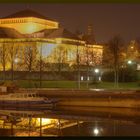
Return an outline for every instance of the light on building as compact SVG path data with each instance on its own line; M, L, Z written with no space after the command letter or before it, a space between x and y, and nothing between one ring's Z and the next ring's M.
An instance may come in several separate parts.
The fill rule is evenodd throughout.
M101 76L99 76L99 81L101 81Z
M87 80L88 82L90 80L88 75Z
M59 44L63 43L62 42L62 40L60 39L56 39L56 43Z
M41 118L41 120L40 119L40 118L37 119L39 124L41 123L39 122L42 121L42 125L52 124L51 123L52 119L45 118Z
M15 63L18 63L19 61L18 57L17 59L16 57L14 60Z
M140 64L137 64L137 70L140 70Z
M24 26L23 27L24 32L27 32L25 33L30 34L36 31L37 31L37 29L36 24L35 24L31 22L28 23Z
M81 81L83 81L83 76L81 76Z

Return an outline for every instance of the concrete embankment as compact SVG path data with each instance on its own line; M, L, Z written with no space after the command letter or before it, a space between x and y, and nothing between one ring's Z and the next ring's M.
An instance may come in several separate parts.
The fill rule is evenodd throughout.
M93 98L89 99L85 98L86 99L80 99L76 98L78 99L63 99L59 101L57 105L60 106L81 106L85 107L83 106L89 107L93 106L94 107L114 107L119 108L117 107L122 108L120 107L127 108L140 108L140 100L128 99L110 99L112 100L108 99L100 99L96 98L92 99Z
M140 108L140 92L138 91L101 91L83 90L55 90L57 89L49 90L41 90L31 89L27 91L30 92L28 91L35 92L36 92L37 96L49 98L56 98L59 100L57 104L55 105L60 106L74 106L91 107L107 107L126 108Z

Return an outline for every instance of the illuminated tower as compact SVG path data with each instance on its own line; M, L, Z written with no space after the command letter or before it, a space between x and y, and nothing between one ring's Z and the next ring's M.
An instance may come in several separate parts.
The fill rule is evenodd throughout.
M87 28L87 34L88 36L93 35L93 25L91 24L89 24Z
M96 43L93 31L93 26L94 25L90 24L87 26L87 30L84 36L83 35L83 40L84 40L89 44L96 44Z

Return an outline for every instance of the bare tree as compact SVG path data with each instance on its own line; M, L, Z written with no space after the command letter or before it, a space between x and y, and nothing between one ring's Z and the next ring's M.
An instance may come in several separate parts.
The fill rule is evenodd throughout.
M7 53L6 44L4 41L1 45L0 50L0 60L2 65L3 71L3 79L5 82L6 78L6 67L7 57Z
M28 44L29 45L25 47L25 51L24 54L25 52L24 57L25 55L24 60L25 66L29 74L28 81L29 79L29 84L31 79L31 77L30 79L31 73L33 70L34 70L36 61L37 51L36 46L33 45L35 44L30 44L32 43Z
M10 65L11 65L11 79L13 82L14 76L14 63L16 62L17 58L16 57L18 53L18 47L13 43L15 42L11 43L11 45L9 47L8 53Z
M62 67L63 56L62 58L63 52L61 45L58 50L58 59L57 57L58 61L58 71L60 75Z
M80 89L80 55L79 44L77 42L76 52L76 56L77 70L77 77L78 79L77 78L78 82L78 89Z
M135 39L137 40L132 40L127 47L127 53L126 56L127 54L127 59L130 60L135 61L135 62L140 60L140 38Z
M60 45L58 48L57 52L58 52L57 56L58 55L57 59L58 69L59 74L60 74L64 66L66 58L66 49L62 46Z
M89 69L90 63L90 55L89 46L87 45L85 46L86 48L85 47L86 51L85 50L86 54L86 57L85 55L86 59L86 67L87 79L86 78L87 82L87 89L89 84L88 82L89 78L89 73L90 67Z
M39 75L40 79L39 77L40 85L40 89L42 86L42 69L43 71L42 63L43 65L42 56L42 42L40 48L40 53L39 66L40 70L39 68L40 77Z
M113 58L113 54L111 50L109 45L108 44L104 44L103 53L103 57L102 66L105 68L112 70L114 64L114 60L111 58Z
M118 35L116 36L115 36L110 40L108 44L111 51L113 55L113 59L114 61L113 65L114 69L114 78L115 86L118 87L118 82L119 78L118 80L119 76L119 59L121 58L119 58L121 46L122 48L124 44L122 38Z
M32 46L29 46L24 49L26 49L25 53L26 51L25 57L25 59L26 63L25 61L27 68L30 73L32 69L33 59L33 50Z

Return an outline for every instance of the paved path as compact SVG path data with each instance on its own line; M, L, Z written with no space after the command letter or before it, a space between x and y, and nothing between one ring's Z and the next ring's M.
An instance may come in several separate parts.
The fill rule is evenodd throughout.
M118 98L125 99L129 98L132 99L140 99L140 91L101 91L85 90L57 90L55 89L51 90L53 89L45 90L39 90L31 89L27 91L26 90L22 90L22 91L31 93L32 92L36 95L34 96L41 97L58 98L113 98L120 99Z

